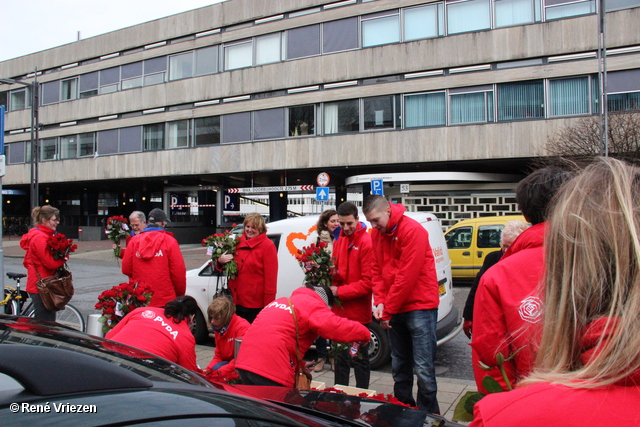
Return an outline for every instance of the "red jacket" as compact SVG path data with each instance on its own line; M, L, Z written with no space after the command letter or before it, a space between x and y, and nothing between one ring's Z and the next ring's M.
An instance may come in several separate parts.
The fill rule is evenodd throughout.
M235 314L234 313L226 330L222 334L214 330L215 340L215 351L214 356L208 366L208 369L212 369L217 363L224 361L228 361L230 362L219 369L223 375L233 372L235 370L234 359L235 339L244 336L250 325L249 322Z
M350 236L346 236L343 230L340 234L340 238L335 241L332 254L335 258L336 272L333 278L332 284L338 287L337 295L343 307L333 306L333 312L342 317L365 324L371 323L372 317L372 278L371 274L373 259L371 238L364 223L360 222L357 229Z
M544 274L544 247L538 246L515 253L507 259L502 259L485 273L480 282L476 295L473 314L472 359L476 383L480 391L484 391L481 380L488 375L493 376L506 390L506 384L497 368L490 371L484 371L478 367L478 360L490 366L496 366L496 355L499 350L506 357L525 346L514 358L503 365L512 384L531 372L535 359L535 351L539 343L541 330L539 322L541 314L542 302L540 295L540 284Z
M439 304L438 283L433 254L430 246L428 233L417 221L403 215L406 209L402 204L390 204L391 214L387 227L387 233L383 233L376 229L372 230L371 236L373 245L374 262L372 266L373 287L375 304L384 303L383 320L390 320L393 314L425 309L436 309Z
M186 269L183 257L178 243L171 233L158 228L147 228L142 232L132 238L122 263L122 273L130 277L133 282L149 284L154 292L149 306L156 307L162 307L168 302L185 294L186 286Z
M243 233L234 253L234 259L237 263L238 269L238 277L229 280L229 285L235 304L248 308L262 308L275 299L277 287L278 260L276 247L264 232L248 241Z
M528 228L519 235L501 258L504 259L511 255L524 249L543 246L544 236L546 229L546 221L532 226Z
M123 318L105 337L108 339L140 349L164 358L194 372L201 372L196 363L195 340L186 319L179 323L175 323L174 319L166 317L162 308L154 307L141 307L136 309Z
M26 292L35 294L39 293L36 286L39 274L41 278L52 276L59 267L63 266L66 261L63 259L55 260L52 253L47 247L47 240L56 232L45 225L40 225L29 230L27 234L23 235L20 244L21 248L26 251L23 264L27 271L27 279Z
M294 374L297 363L296 348L296 337L294 321L287 298L283 297L271 302L258 315L244 337L235 364L235 368L250 371L288 387L294 387ZM299 349L302 357L319 335L328 339L344 342L369 342L370 336L369 329L362 324L334 315L317 293L307 288L299 288L293 292L290 298L296 312L299 332Z

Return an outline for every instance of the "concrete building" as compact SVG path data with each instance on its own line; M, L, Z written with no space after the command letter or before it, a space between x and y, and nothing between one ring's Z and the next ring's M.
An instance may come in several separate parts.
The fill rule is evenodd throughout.
M223 225L225 191L233 187L244 198L243 188L278 187L268 195L271 217L286 216L288 196L299 197L301 185L314 185L318 172L327 171L336 200L347 199L349 191L368 194L368 178L406 172L405 181L385 182L385 192L415 210L435 211L446 225L467 217L516 211L512 190L533 157L544 156L546 138L583 117L598 113L598 3L593 0L440 0L352 0L333 2L318 0L232 0L101 35L0 63L0 77L33 83L36 68L39 88L39 202L58 206L68 226L98 225L105 216L162 207L169 211L175 226ZM637 105L640 99L640 0L606 0L606 28L609 107L615 110ZM7 105L5 141L7 164L3 187L19 194L4 196L5 215L28 215L30 174L30 88L15 84L0 86L0 104ZM432 179L420 174L427 172L448 172Z

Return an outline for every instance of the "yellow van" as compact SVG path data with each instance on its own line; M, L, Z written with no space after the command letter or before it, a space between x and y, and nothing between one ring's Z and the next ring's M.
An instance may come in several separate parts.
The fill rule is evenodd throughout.
M507 222L514 220L526 221L522 215L509 215L477 218L464 220L454 225L445 233L445 237L451 262L452 275L454 279L473 279L482 267L485 256L489 253L500 249L501 232Z

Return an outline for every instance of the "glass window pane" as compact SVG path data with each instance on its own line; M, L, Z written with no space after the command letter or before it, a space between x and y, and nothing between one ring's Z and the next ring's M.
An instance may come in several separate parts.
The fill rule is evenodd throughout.
M447 3L447 26L448 34L475 31L490 28L490 5L489 0L470 0L454 3Z
M127 64L121 66L121 79L127 79L142 76L142 71L143 65L142 61L133 63Z
M469 248L471 244L472 236L472 227L460 227L450 231L445 235L448 249L460 249Z
M22 90L11 91L10 96L10 111L15 111L24 109L32 103L27 102L27 91L24 89L20 89Z
M498 121L527 119L538 118L544 118L544 90L542 81L536 81L532 82L499 84L497 88L498 103L497 107L498 111Z
M244 112L242 113L228 114L222 116L222 121L223 143L240 142L251 141L251 112Z
M79 142L78 140L79 147L79 151L78 156L81 157L93 156L95 152L95 135L94 131L89 133L84 133L79 135Z
M100 155L105 155L118 153L118 129L111 129L113 130L100 131L97 135L98 140L97 141L98 148L97 153Z
M229 70L252 66L252 41L241 43L224 47L225 57L225 70Z
M359 100L347 100L331 103L324 103L324 134L331 134L347 132L359 132Z
M40 161L50 160L54 160L56 158L57 144L56 138L49 138L40 140Z
M60 98L60 80L44 83L41 86L41 101L42 105L45 105L59 102Z
M179 79L188 78L192 77L193 71L193 52L189 52L181 54L172 56L169 59L169 80L174 80Z
M160 150L164 149L164 124L154 124L152 125L145 125L143 129L143 140L144 150L147 151Z
M335 52L358 48L358 18L356 17L323 23L323 53Z
M189 120L181 120L167 123L167 142L166 149L185 147L189 147Z
M363 47L364 47L400 42L399 27L399 15L393 15L384 17L362 21L362 33Z
M285 115L284 114L284 108L277 108L273 109L254 111L254 140L265 139L284 138L285 127L284 122Z
M320 55L320 25L312 25L303 27L291 29L287 31L287 59L292 59L316 55Z
M142 151L142 126L134 126L120 129L119 153L123 153L138 152Z
M428 126L444 126L446 123L446 98L444 92L434 93L405 96L405 128Z
M628 70L607 72L607 93L630 92L640 91L640 69L632 69Z
M0 105L4 105L6 108L6 110L4 111L8 111L8 96L9 92L7 91L3 91L5 92L0 92Z
M277 62L281 61L281 38L280 33L277 33L259 37L256 38L256 65Z
M89 73L80 75L79 81L80 91L80 97L84 98L97 95L98 93L98 88L99 74L96 70L96 72Z
M205 48L198 49L195 51L196 57L196 70L195 74L196 76L214 73L218 72L218 46L213 46Z
M404 9L404 40L407 41L433 37L436 37L443 34L439 30L438 21L438 4Z
M607 98L608 106L609 111L617 112L626 111L640 111L640 92L635 92L633 93L609 94Z
M120 77L120 67L111 67L113 68L105 69L100 71L100 86L105 86L119 83Z
M502 229L505 227L502 225L486 225L478 227L477 242L477 248L492 248L499 249L500 247Z
M450 95L451 123L466 123L483 122L487 121L486 110L485 92L475 92L477 93L458 94Z
M550 115L555 116L584 114L589 113L589 82L588 77L584 77L556 80L550 80Z
M576 2L572 3L555 5L552 7L545 7L545 16L546 20L559 19L567 17L575 16L592 13L595 13L595 1L591 0L591 1ZM549 6L550 1L547 1L545 5Z
M61 159L77 158L77 135L72 135L70 136L65 136L60 138L60 145Z
M209 145L220 144L220 116L214 116L212 117L198 118L194 120L195 132L195 147Z
M73 79L63 80L61 84L61 100L70 100L77 99L78 96L77 89L78 78L73 78Z
M144 75L167 71L167 63L166 56L148 59L144 61Z
M144 77L144 86L154 85L156 84L160 84L164 82L164 72L153 74L143 76Z
M314 105L305 105L307 106L291 107L289 109L289 136L296 136L315 135L315 109Z
M364 129L367 130L387 128L394 128L394 122L393 105L394 97L392 96L383 96L379 97L367 98L363 99L364 117Z
M640 0L606 0L604 4L606 12L627 8L631 8L640 6Z
M143 83L143 77L134 77L136 78L125 79L127 80L122 80L121 84L122 86L122 90L130 89L138 87L141 87Z
M12 164L25 163L26 159L25 152L26 146L26 142L22 141L6 145L11 148L10 149L7 155L7 163Z
M496 24L497 27L518 25L533 22L533 5L531 0L494 0L494 4Z

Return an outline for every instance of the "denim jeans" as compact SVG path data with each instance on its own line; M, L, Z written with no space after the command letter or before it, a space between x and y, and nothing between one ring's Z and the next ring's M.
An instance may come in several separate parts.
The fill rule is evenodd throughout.
M412 395L413 375L415 371L418 386L417 403L418 408L427 412L440 414L437 398L437 388L434 362L436 353L437 341L436 337L437 309L426 309L407 312L393 315L390 324L392 328L388 329L392 352L392 371L394 382L394 394L401 402L415 406L416 402Z

